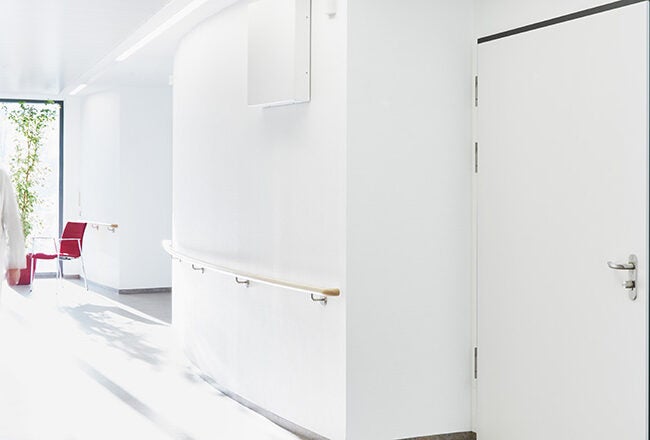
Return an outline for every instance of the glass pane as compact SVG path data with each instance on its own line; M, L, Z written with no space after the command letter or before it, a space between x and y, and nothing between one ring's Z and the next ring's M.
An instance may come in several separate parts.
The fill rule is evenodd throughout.
M28 103L26 105L39 112L47 108L55 111L55 115L42 131L43 136L39 151L38 175L40 178L34 187L38 200L33 216L31 237L38 236L59 237L59 210L60 206L59 191L60 123L59 125L60 109L58 104ZM25 146L25 140L18 129L15 122L9 117L10 113L20 110L20 102L0 102L0 165L10 174L12 169L11 161L17 150L17 145ZM38 264L37 272L56 272L55 262L40 260ZM53 252L51 242L37 244L36 251ZM32 250L32 242L29 238L26 245L28 253Z

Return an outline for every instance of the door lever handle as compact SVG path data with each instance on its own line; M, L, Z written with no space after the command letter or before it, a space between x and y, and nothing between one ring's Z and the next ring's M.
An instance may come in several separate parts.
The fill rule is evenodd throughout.
M622 283L623 288L628 292L629 299L633 301L637 299L637 270L638 260L635 254L631 254L628 261L629 262L621 264L610 261L607 262L608 267L613 270L620 270L628 272L628 279Z
M607 264L610 269L617 270L635 270L636 266L634 262L623 264L614 263L608 260Z

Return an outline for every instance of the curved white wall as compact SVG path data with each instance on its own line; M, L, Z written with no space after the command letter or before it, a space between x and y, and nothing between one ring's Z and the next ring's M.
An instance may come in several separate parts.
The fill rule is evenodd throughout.
M470 334L471 169L472 0L449 2L382 0L338 0L338 14L330 19L323 9L328 2L314 0L312 18L312 101L306 104L264 109L246 107L247 1L240 2L202 24L184 39L176 55L174 79L174 238L176 245L222 264L281 278L342 287L342 295L324 308L314 305L303 295L253 285L249 290L237 285L231 277L197 272L184 264L174 263L174 323L182 334L187 352L208 375L234 393L303 427L333 439L391 439L470 430L471 341Z
M174 133L173 238L177 246L203 254L221 264L271 276L320 285L342 287L343 296L322 307L311 302L306 295L256 285L247 289L237 285L231 277L193 271L184 264L174 263L174 321L184 336L187 352L204 371L229 390L278 415L322 435L339 440L345 436L345 146L346 121L345 88L346 19L343 6L334 20L320 10L326 2L314 2L312 18L312 100L309 104L263 109L246 106L247 2L239 2L204 23L184 38L176 54L174 74Z

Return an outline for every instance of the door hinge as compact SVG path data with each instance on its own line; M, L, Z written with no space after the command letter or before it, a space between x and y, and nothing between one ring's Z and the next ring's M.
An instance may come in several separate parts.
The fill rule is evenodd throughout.
M475 103L475 107L478 107L479 97L478 98L479 88L479 83L478 74L474 79L474 93Z
M475 142L474 145L474 173L477 174L478 172L478 151L479 147L478 142Z
M476 347L474 347L474 379L477 379L478 367L477 363L478 353L478 348Z

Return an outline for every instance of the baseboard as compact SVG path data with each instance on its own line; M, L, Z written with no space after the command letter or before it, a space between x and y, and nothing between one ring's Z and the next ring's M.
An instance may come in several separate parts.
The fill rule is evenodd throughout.
M192 361L192 364L196 370L199 377L203 380L228 397L245 407L261 415L277 425L299 437L304 440L328 440L327 438L311 431L285 419L255 404L223 387L212 378L200 372L200 369ZM407 438L401 440L477 440L476 433L472 432L457 432L459 433L440 434L436 435Z
M443 434L427 436L417 437L406 439L401 440L476 440L476 433L472 432L460 432L456 433Z
M34 275L34 279L50 279L58 277L56 272L36 272Z
M137 294L160 293L171 293L171 287L138 288L132 289L118 289L88 280L88 284L89 288L103 292L119 294ZM34 275L34 279L50 279L58 277L56 272L41 272ZM63 278L70 280L79 280L83 281L83 278L77 274L72 275L64 275Z
M35 279L47 279L56 278L57 276L57 272L37 272L33 275ZM64 274L62 279L74 279L76 280L81 279L80 275L76 274Z
M152 288L130 289L119 289L118 292L120 294L136 294L159 293L171 293L171 287L160 287L156 288Z
M198 373L199 377L225 395L245 407L261 415L277 425L299 437L300 439L307 440L328 440L327 438L313 432L281 417L259 406L236 394L219 385L216 381L208 376L201 373ZM198 371L199 369L195 366Z
M119 289L101 284L90 280L88 282L89 289L97 291L101 293L118 294L138 294L161 293L171 293L171 287L140 288L136 289ZM82 283L84 278L77 278L80 279Z

